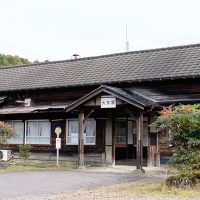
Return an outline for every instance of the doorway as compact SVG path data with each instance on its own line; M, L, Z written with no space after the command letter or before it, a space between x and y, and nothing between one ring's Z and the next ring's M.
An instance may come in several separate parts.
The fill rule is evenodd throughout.
M136 127L136 123L134 120L127 118L116 118L114 121L114 138L115 160L116 164L133 165L135 165L136 155L136 146L137 140ZM148 124L148 117L144 118L143 145L143 164L146 165L147 160L147 156L148 136L149 129Z
M134 150L133 145L133 138L134 137L130 138L129 133L129 124L127 119L115 119L114 124L114 137L115 155L115 160L122 160L133 159Z

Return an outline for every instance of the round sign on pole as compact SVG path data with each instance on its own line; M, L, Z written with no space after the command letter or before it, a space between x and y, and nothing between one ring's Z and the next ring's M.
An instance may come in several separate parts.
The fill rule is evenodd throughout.
M59 163L59 149L61 149L61 138L59 138L59 136L62 130L60 126L56 126L55 131L55 132L57 136L56 141L56 145L57 157L56 161L57 159L57 167Z
M60 126L57 126L55 129L55 134L56 132L57 136L59 136L62 130Z

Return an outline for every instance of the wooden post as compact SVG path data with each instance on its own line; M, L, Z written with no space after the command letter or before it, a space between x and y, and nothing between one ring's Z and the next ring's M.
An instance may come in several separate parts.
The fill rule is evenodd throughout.
M84 166L84 113L82 110L79 115L79 133L78 137L79 135L78 150L78 166Z
M159 145L159 141L158 132L156 136L157 136L157 142L156 155L156 167L160 167L160 154Z
M136 168L141 170L143 165L142 162L143 164L143 114L144 113L140 112L138 117L137 118L136 125L137 123L137 141L136 156Z

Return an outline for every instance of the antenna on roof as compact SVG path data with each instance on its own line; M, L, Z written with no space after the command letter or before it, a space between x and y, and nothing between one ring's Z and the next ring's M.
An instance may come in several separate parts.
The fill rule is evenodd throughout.
M126 44L125 51L128 52L129 51L129 47L128 36L128 28L126 23Z

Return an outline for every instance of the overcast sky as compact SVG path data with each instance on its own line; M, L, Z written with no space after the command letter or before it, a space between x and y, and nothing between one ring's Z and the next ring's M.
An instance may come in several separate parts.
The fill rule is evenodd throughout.
M126 23L128 27L128 32L129 50L136 50L163 47L181 45L196 43L200 43L200 0L0 0L0 53L16 55L27 58L33 61L38 59L38 61L71 59L71 56L76 53L83 57L121 52L125 52Z

